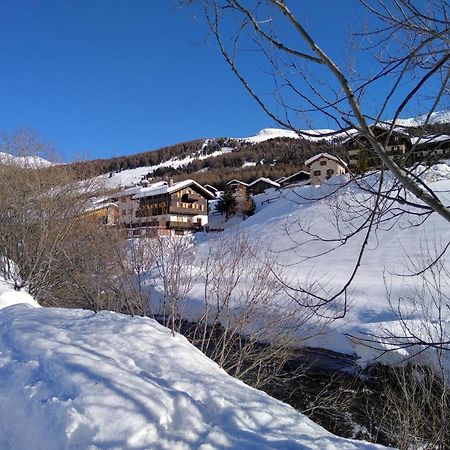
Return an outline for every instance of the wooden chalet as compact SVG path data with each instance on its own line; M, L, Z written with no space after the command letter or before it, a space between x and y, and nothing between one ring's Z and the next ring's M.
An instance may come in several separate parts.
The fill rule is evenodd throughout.
M412 149L412 157L411 159L413 163L425 161L435 161L446 157L450 157L450 135L439 134L441 135L430 135L419 137L411 137Z
M300 171L295 173L289 176L285 177L281 177L281 178L276 180L280 185L282 187L293 185L300 183L304 183L309 181L310 177L310 173L308 171L302 170Z
M261 177L256 180L248 184L248 190L251 194L255 195L266 191L267 189L272 188L280 188L280 184L268 178L262 177Z
M369 169L376 169L381 167L381 161L375 153L370 143L364 135L357 133L344 142L344 146L348 152L349 158L349 168L354 172L361 173ZM389 133L389 126L371 126L372 131L387 153L391 157L398 161L405 161L408 153L411 148L411 141L408 133L400 129L396 129Z
M140 186L131 188L116 194L119 213L119 225L130 230L129 235L172 235L201 230L208 222L208 201L216 198L212 193L193 180L187 180L176 183L168 182L159 182L144 187Z
M96 199L92 201L92 205L85 210L85 215L90 218L108 226L113 226L117 224L119 215L119 209L117 203L112 202L108 199Z
M247 197L249 193L249 184L236 179L233 179L227 183L227 188L233 193L238 196Z
M411 136L406 128L396 127L389 133L389 126L385 125L371 126L371 129L389 156L401 164L407 166L419 162L430 160L437 160L450 154L450 136L446 135L424 135L420 137ZM344 147L347 149L349 157L349 166L352 171L359 173L369 169L377 169L381 167L381 162L365 136L358 133L353 136L344 142Z

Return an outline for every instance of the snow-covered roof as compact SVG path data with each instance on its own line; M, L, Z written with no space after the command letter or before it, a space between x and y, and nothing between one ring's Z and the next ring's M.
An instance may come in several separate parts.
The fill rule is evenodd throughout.
M343 144L353 140L358 137L362 135L362 133L356 129L350 129L341 134L344 136L348 136L346 138L339 141ZM392 133L396 134L400 134L404 136L409 137L408 131L402 126L396 126L392 129ZM380 122L379 123L371 125L370 126L371 129L376 128L383 130L389 130L391 126L388 122Z
M232 180L227 183L227 185L236 184L241 184L245 186L249 186L249 184L239 180L235 179Z
M389 131L391 128L392 124L387 122L377 122L377 123L370 126L370 128L380 128L380 129ZM409 133L403 126L399 125L395 125L392 129L392 133L397 134L401 134L409 137Z
M282 182L285 182L301 174L302 173L306 175L310 176L310 173L306 171L302 170L299 171L287 177L283 177Z
M336 156L332 155L328 153L320 153L306 160L304 164L308 166L310 165L317 160L321 158L331 159L332 160L346 167L347 165L346 163Z
M218 192L218 189L215 187L209 184L205 184L207 185L203 186L211 192Z
M100 202L94 203L86 208L85 211L87 213L98 211L101 211L102 209L109 208L118 208L118 204L110 201L108 202Z
M279 183L285 180L287 178L283 176L275 180L275 182Z
M207 197L211 198L211 199L215 197L213 193L212 193L193 180L190 179L182 181L170 185L166 182L165 185L160 185L160 183L156 183L149 186L142 188L132 196L136 199L138 198L151 197L156 195L165 194L169 194L173 193L190 186L194 186L198 189Z
M194 186L203 193L205 197L212 199L215 198L214 194L193 180L190 179L171 184L170 186L168 182L157 182L145 187L133 187L115 194L114 197L119 197L130 196L134 199L154 196L164 194L170 194L190 186Z
M258 182L262 182L273 186L276 187L280 187L280 184L268 178L262 177L259 178L252 182L248 185L250 187L258 183Z
M424 145L434 143L438 143L443 142L450 141L450 135L428 135L430 136L415 137L411 137L411 143L414 145Z

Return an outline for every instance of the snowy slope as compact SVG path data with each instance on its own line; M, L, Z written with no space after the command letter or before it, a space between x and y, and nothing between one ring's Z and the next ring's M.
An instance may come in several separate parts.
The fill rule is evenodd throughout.
M349 279L354 268L364 235L360 233L342 245L329 239L339 239L347 232L360 224L359 205L368 205L369 197L345 177L333 177L321 186L305 186L292 189L270 190L255 197L257 207L255 215L227 228L225 234L232 235L238 232L245 232L270 251L277 266L291 281L292 287L308 286L311 280L317 280L318 293L327 298L341 289ZM348 292L348 311L345 318L334 322L328 334L307 344L345 353L355 352L361 356L363 364L381 353L368 350L344 336L347 333L359 335L361 331L380 332L390 329L399 330L400 326L388 300L388 293L395 304L402 297L404 311L408 311L408 320L423 319L431 324L435 318L431 316L423 317L431 312L418 309L408 310L408 296L417 297L414 289L422 290L421 279L400 276L413 262L423 268L426 249L439 253L450 239L448 222L434 213L424 224L413 226L411 217L388 221L380 225L372 234L360 267ZM444 200L444 204L450 204L450 166L446 162L433 167L423 178ZM450 311L445 308L444 325L446 335L450 340ZM401 360L410 353L417 353L417 348L401 351ZM207 250L208 242L201 242L198 247L200 253ZM335 302L337 316L343 310L341 302ZM337 217L334 213L339 213L340 234L335 226ZM391 354L385 354L384 361L391 362ZM356 210L353 214L349 210L349 205ZM399 354L392 358L399 361ZM335 194L327 196L339 187ZM315 239L319 235L323 240Z
M430 120L429 118L428 124L432 125L433 124L437 124L450 123L450 111L440 111L438 112L433 112L430 116ZM414 118L404 119L399 119L395 122L399 125L410 127L418 127L423 125L427 119L427 115L421 115Z
M327 138L321 135L331 133L335 130L328 129L306 130L299 130L300 135L302 132L314 135L317 135L317 137L306 135L301 136L297 133L291 130L282 129L274 128L268 128L260 130L255 136L240 139L244 141L250 143L259 143L271 139L284 137L287 138L304 139L314 141L322 140Z
M382 447L336 437L288 406L232 378L180 336L173 337L170 331L150 319L107 312L94 313L89 311L48 308L34 308L26 303L0 309L0 450L117 449L202 449L373 449Z
M108 174L100 175L94 179L100 182L105 188L112 189L122 187L128 187L138 182L146 175L153 172L159 168L164 168L171 167L175 169L186 166L193 161L197 159L201 160L209 158L213 158L223 154L231 152L234 149L226 147L223 148L207 155L197 154L193 154L182 159L174 158L152 166L147 166L124 170L118 173L112 173L112 177ZM201 154L201 149L199 151Z
M202 160L216 157L222 154L231 152L235 149L232 147L224 147L210 154L203 154L203 150L211 140L208 139L200 146L198 151L181 159L177 158L173 158L156 165L124 170L119 173L105 174L95 178L100 182L108 189L113 189L121 187L129 186L140 181L143 176L153 172L159 168L166 168L171 167L175 169L186 166L194 160ZM323 140L328 141L343 140L347 139L357 131L355 130L350 130L338 133L334 130L330 129L309 129L301 130L297 133L291 130L276 128L266 128L261 130L254 136L238 138L232 138L232 140L250 144L257 144L271 139L284 137L288 138L303 139L315 142ZM450 111L434 112L429 123L450 123ZM396 124L404 126L420 126L423 122L426 116L419 116L419 117L408 119L399 119ZM50 163L44 160L35 160L35 164L45 165ZM243 167L255 165L255 162L244 163Z
M15 164L21 167L33 168L37 168L46 167L54 164L49 161L37 156L14 156L0 151L0 163Z

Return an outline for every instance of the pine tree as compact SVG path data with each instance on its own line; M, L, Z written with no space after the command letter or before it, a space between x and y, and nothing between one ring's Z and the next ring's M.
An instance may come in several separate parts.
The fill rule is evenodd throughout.
M219 213L225 214L226 220L232 215L236 213L237 201L233 193L229 190L225 190L225 191L219 201L216 208Z

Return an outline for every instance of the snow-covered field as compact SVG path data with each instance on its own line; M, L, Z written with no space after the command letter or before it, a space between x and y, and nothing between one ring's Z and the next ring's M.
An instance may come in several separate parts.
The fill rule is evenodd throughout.
M445 302L429 285L424 287L424 277L404 277L415 264L419 271L428 264L433 255L438 255L450 240L449 224L437 214L433 214L422 225L419 219L407 215L382 222L372 233L357 273L347 292L348 310L344 319L333 321L331 330L321 337L312 339L307 344L349 354L356 353L363 365L377 358L386 362L399 362L413 354L420 353L422 361L428 362L434 358L419 346L393 351L388 338L378 352L345 335L365 337L365 333L406 335L408 324L416 324L411 328L430 341L436 339L438 331L442 332L441 341L450 340L450 311L445 306L443 311L438 310L437 301ZM270 190L255 197L257 206L256 214L245 220L232 221L222 236L245 233L271 252L277 267L285 273L293 287L306 287L314 280L316 292L327 298L341 290L352 275L365 233L359 233L345 241L345 236L360 224L364 206L370 203L369 197L345 177L333 177L321 186L305 186L292 189ZM450 204L450 167L447 162L435 166L423 176L426 181L444 200L444 204ZM197 254L207 253L208 244L202 236L196 249ZM450 280L442 271L441 291L447 296ZM339 315L343 309L342 294L334 309L327 311ZM400 311L408 321L400 322L397 308L400 302ZM445 254L440 262L448 269L448 258ZM195 289L192 294L193 302L200 291ZM437 323L437 314L442 312L441 320ZM424 324L425 328L418 330L418 323ZM447 364L450 370L450 355Z
M32 307L34 302L27 294L16 295L3 280L0 289L1 306L10 305L0 310L0 450L118 449L205 449L373 449L382 447L336 437L287 405L232 378L180 336L173 337L168 329L147 318L125 316L116 313Z

